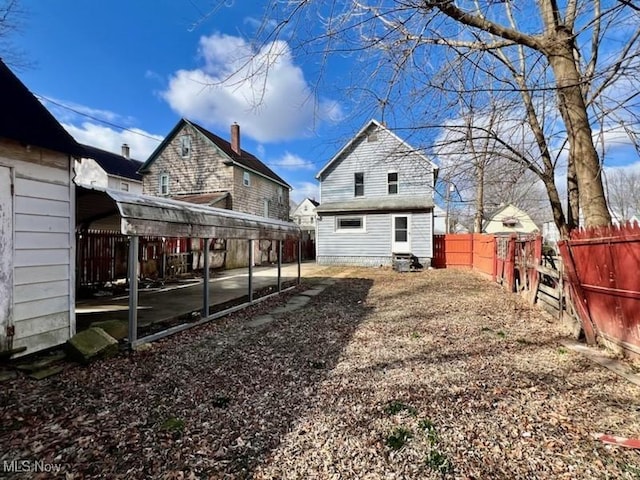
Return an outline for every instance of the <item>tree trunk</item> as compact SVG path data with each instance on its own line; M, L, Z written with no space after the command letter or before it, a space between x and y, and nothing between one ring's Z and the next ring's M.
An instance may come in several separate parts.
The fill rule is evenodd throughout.
M561 28L556 31L554 36L546 45L545 51L556 78L558 93L559 109L565 124L570 147L569 152L570 162L574 163L579 189L580 203L582 205L586 227L611 224L611 218L607 205L602 182L600 161L592 139L592 133L589 121L588 114L581 87L581 79L573 55L573 44L571 33L565 29Z
M575 167L575 163L570 157L567 169L567 203L568 201L567 210L567 221L568 231L579 227L579 217L580 209L579 194L578 181Z

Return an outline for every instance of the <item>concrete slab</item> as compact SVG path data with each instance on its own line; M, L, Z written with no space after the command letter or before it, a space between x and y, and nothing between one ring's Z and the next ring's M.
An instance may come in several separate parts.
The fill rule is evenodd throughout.
M89 326L103 329L109 335L117 340L122 340L128 336L128 322L121 320L114 319L94 322Z
M314 297L318 295L323 291L324 291L324 288L314 288L316 289L311 289L301 292L300 295L311 297Z
M62 366L52 366L45 369L38 370L31 373L29 377L37 380L41 380L50 377L59 373L63 371L64 367Z
M109 335L100 328L93 327L78 333L67 342L67 344L70 356L86 363L98 358L113 355L118 352L118 341Z
M245 324L250 327L255 327L264 325L270 323L274 321L274 317L272 315L268 314L266 315L261 315L256 317L250 321Z
M307 296L297 295L289 300L286 304L276 308L272 310L272 314L286 313L298 310L304 306L309 302L311 298Z

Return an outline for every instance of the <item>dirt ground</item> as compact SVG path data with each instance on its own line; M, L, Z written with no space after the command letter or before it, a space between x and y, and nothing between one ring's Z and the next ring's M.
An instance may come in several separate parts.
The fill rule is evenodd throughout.
M0 477L51 478L54 473L7 472L8 461L42 462L51 469L60 467L59 479L104 478L407 479L450 478L473 479L579 479L640 478L640 455L637 451L602 444L591 436L597 432L633 437L640 435L640 388L561 346L561 329L516 296L470 272L439 270L400 274L387 269L351 269L300 311L280 314L272 323L248 327L247 318L271 309L284 299L272 299L219 321L155 343L150 351L129 353L84 367L71 365L59 376L39 382L23 377L0 387ZM336 268L326 273L346 273Z

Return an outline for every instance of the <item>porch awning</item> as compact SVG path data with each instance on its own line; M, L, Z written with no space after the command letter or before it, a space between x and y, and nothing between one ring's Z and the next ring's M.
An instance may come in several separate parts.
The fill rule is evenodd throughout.
M166 198L141 195L115 190L83 187L77 186L77 207L76 224L82 228L99 228L116 230L126 235L162 236L167 237L262 239L284 240L288 238L300 238L301 229L294 223L223 209L179 201Z
M321 214L346 213L353 212L382 212L405 211L428 211L434 207L433 199L429 196L425 195L419 196L385 196L379 197L357 198L346 201L338 202L322 202L316 209L316 213Z

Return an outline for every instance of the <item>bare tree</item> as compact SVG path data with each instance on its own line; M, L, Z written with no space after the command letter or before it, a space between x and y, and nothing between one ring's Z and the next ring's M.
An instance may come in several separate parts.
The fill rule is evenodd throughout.
M14 68L23 68L27 66L24 53L14 42L14 37L20 30L26 12L22 9L18 0L0 0L0 57L4 63Z
M640 172L636 170L620 169L617 169L606 172L606 182L608 198L613 217L619 222L625 222L629 220L634 216L640 215Z
M491 131L485 131L487 146L499 142L503 158L525 166L536 174L545 186L556 224L564 236L576 223L580 204L587 227L611 222L601 175L601 160L594 141L594 132L616 121L623 128L636 128L638 117L637 101L638 81L633 74L639 72L640 13L633 1L567 0L561 4L556 0L520 1L471 0L463 3L450 0L350 0L343 2L318 2L308 1L270 2L268 17L277 27L263 30L269 40L286 36L300 52L319 52L331 67L331 53L340 53L343 57L358 54L357 62L361 92L367 92L384 115L400 115L403 106L423 122L413 122L420 129L442 128L451 107L470 92L485 92L488 98L498 94L512 105L518 98L518 107L511 111L527 129L526 140L515 146ZM467 66L467 71L483 71L495 80L487 85L486 76L480 81L453 86L442 80L456 63ZM563 160L567 168L569 207L565 216L555 182L558 167ZM482 128L466 125L476 138ZM444 110L424 120L440 104Z

